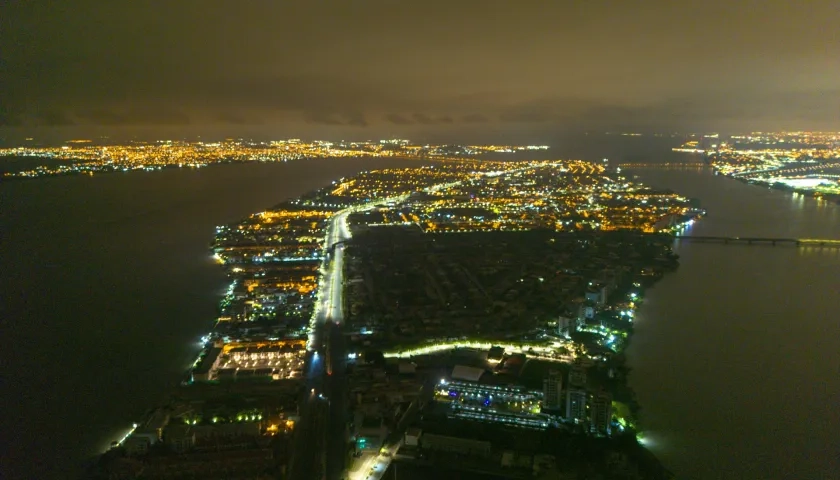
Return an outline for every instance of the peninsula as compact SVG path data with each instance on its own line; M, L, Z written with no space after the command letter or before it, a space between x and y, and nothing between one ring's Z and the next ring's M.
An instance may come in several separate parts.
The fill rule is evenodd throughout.
M169 401L150 410L98 463L97 475L131 478L199 478L381 479L389 469L448 469L516 478L671 478L669 474L640 443L636 403L622 352L632 335L634 319L647 287L678 264L670 235L703 214L688 198L635 183L604 166L580 161L468 161L363 172L217 229L211 250L231 278L212 328L202 340L202 350Z

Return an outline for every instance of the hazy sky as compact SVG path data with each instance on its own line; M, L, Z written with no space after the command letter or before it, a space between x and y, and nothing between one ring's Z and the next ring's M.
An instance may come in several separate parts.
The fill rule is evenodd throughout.
M840 3L836 0L622 1L316 0L171 0L165 1L5 0L0 8L0 123L4 132L96 132L148 130L269 133L278 136L337 136L361 138L394 135L442 137L527 133L539 136L560 132L618 130L654 131L840 128Z

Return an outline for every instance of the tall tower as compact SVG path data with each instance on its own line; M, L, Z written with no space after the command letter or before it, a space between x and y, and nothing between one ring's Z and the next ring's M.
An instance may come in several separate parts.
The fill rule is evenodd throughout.
M581 365L573 365L569 373L569 384L574 387L578 387L584 390L586 385L587 379L586 368Z
M563 402L562 391L562 373L557 370L550 370L548 376L544 379L543 384L544 398L542 406L544 410L560 410Z
M586 400L587 396L586 391L578 389L570 388L566 393L566 420L579 423L586 419Z
M591 428L594 433L598 433L609 436L611 433L612 407L611 408L612 399L610 394L606 392L600 392L594 397L591 409Z

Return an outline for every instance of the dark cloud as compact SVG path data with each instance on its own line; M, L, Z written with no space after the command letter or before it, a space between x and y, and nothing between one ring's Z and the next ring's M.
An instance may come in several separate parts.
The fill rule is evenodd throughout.
M96 125L113 126L140 126L161 125L165 126L190 125L190 118L184 113L179 111L162 108L153 108L149 107L143 108L134 107L129 109L122 110L116 109L98 109L76 112L76 117L80 118L83 122Z
M358 112L344 113L312 112L306 114L306 120L311 123L336 126L343 125L350 126L363 127L368 125L364 115Z
M436 121L427 115L420 113L416 113L412 115L412 118L416 123L424 125L432 125L437 123Z
M510 109L500 114L498 118L501 122L508 123L545 123L555 121L560 119L560 111L547 106L543 107L539 106L535 107L530 105L526 105Z
M0 103L0 127L18 127L24 125L19 111L15 111L10 108L10 106Z
M336 114L330 113L318 112L314 112L306 115L306 120L311 123L315 123L327 125L343 125L344 123Z
M234 2L218 0L180 0L155 9L138 2L75 1L71 2L6 2L0 23L0 127L86 125L126 128L149 125L283 126L277 131L325 131L319 127L363 127L372 136L399 131L452 134L496 126L532 128L604 128L613 126L673 130L676 124L712 129L725 124L748 130L756 125L796 128L795 123L820 125L824 129L840 128L833 89L840 84L840 43L835 39L840 10L832 0L809 0L806 8L794 8L787 0L763 0L759 10L752 3L720 0L672 2L517 2L458 0L339 2Z
M508 123L531 125L561 125L569 128L588 129L599 128L610 130L661 131L669 126L673 130L741 130L745 124L757 129L771 128L774 124L777 128L816 128L836 121L840 107L840 88L806 92L751 91L702 93L671 98L645 105L622 105L576 99L548 98L508 108L499 115L499 120Z
M485 123L489 121L488 117L482 114L474 113L472 114L468 114L461 117L461 121L464 123Z
M346 125L361 127L367 126L368 124L363 114L358 112L354 112L349 114L345 114L346 121Z
M216 114L215 120L223 124L238 125L259 125L263 122L255 118L249 118L244 115L230 111L224 111Z
M397 125L409 125L414 123L413 121L401 115L393 113L385 115L386 120L391 123Z
M57 126L67 126L74 125L75 121L70 118L66 113L58 110L45 110L37 113L35 117L35 123L40 126L54 127Z
M433 125L452 124L453 120L451 116L447 115L435 116L428 115L423 113L414 113L411 117L414 123L422 125Z

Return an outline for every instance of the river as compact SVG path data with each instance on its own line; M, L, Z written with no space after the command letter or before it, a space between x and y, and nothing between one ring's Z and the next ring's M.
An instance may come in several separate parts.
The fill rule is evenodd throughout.
M202 169L57 178L0 184L0 319L4 392L0 427L4 438L1 478L67 478L83 457L102 450L123 433L131 421L164 396L196 354L198 337L212 325L217 297L225 283L222 270L210 261L207 248L215 225L227 223L356 171L406 162L343 159L223 166ZM835 406L840 395L840 249L690 244L678 246L682 266L649 290L628 354L651 449L682 479L799 479L836 478L839 417ZM711 175L708 171L640 169L633 172L647 182L698 198L711 214L691 229L698 235L805 237L840 238L840 207ZM612 138L590 138L562 144L551 154L593 160L609 157L612 162L673 161L669 140Z
M652 450L681 479L836 479L840 462L838 436L840 421L837 405L840 394L840 249L704 244L677 244L681 266L651 289L638 315L635 334L627 353L632 370L631 380L643 409L642 418ZM708 171L640 169L633 172L651 185L670 188L700 200L710 214L685 233L694 235L817 238L840 239L840 206L717 176Z
M4 395L0 423L4 445L0 467L0 479L71 478L85 457L102 451L126 432L131 422L161 399L180 378L198 351L198 340L212 325L218 296L226 286L223 271L210 259L209 246L216 225L228 223L364 169L418 164L404 160L340 159L298 161L279 164L222 165L195 170L182 169L11 182L0 185L0 287L3 293L0 314Z

